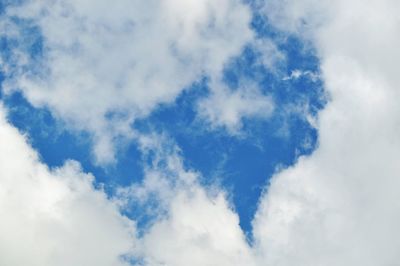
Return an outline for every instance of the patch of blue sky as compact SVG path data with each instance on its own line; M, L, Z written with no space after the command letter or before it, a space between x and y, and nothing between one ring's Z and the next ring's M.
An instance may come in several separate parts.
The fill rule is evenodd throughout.
M272 95L277 105L277 109L271 118L267 120L251 119L243 119L243 136L233 136L226 132L223 128L210 130L206 123L196 119L195 105L198 99L207 95L207 81L198 83L196 87L186 91L178 98L174 104L162 106L149 117L135 123L135 128L148 131L168 132L173 138L181 149L187 167L195 169L202 173L204 184L219 183L229 191L235 207L239 214L242 228L247 232L251 232L251 221L256 210L259 197L268 180L276 170L277 166L281 167L293 164L299 155L312 153L317 141L317 132L301 114L296 113L288 114L285 109L302 99L306 98L311 106L316 109L321 107L320 84L306 79L307 78L284 82L272 77L270 73L266 73L260 81L260 86L264 88L266 94ZM241 61L239 70L234 62L231 66L235 70L227 69L226 74L227 83L234 83L235 75L246 75L241 72L248 72L252 67L252 63L245 60L246 54L236 59ZM307 141L307 145L303 144Z
M243 121L242 136L231 136L224 128L210 129L206 122L198 119L196 115L196 104L198 100L208 95L208 78L204 77L183 92L174 103L162 105L147 118L137 121L132 126L143 132L155 131L167 133L180 148L184 159L185 166L201 172L204 185L218 183L228 191L234 206L239 215L241 228L251 236L251 222L255 212L260 195L277 168L292 165L300 155L309 154L314 150L317 143L317 132L305 118L303 113L294 111L293 107L306 105L310 114L315 115L325 104L323 85L320 80L311 78L306 75L291 79L283 79L298 70L319 73L319 63L312 49L300 40L273 29L265 18L256 14L253 19L252 26L258 37L271 39L286 56L285 62L277 65L279 74L256 63L257 55L251 46L246 47L241 55L231 60L224 72L224 81L231 90L237 89L241 79L254 81L261 88L263 93L272 97L276 107L272 116L266 120L246 118ZM48 110L41 108L34 108L18 92L2 98L9 109L9 119L20 130L27 133L32 146L38 151L43 161L51 167L61 166L66 159L73 159L79 161L85 171L91 172L97 177L96 182L103 185L106 191L112 196L115 186L124 186L142 180L144 168L147 163L134 142L119 152L116 165L104 168L96 166L92 161L90 136L84 132L70 132L65 129L62 123L53 117ZM22 45L29 51L33 59L32 72L39 63L43 48L42 40L38 29L26 22L20 20L19 25L25 28L26 37L22 41L1 39L0 46L2 59L7 61L13 45ZM149 217L138 209L126 213L139 220L139 226L146 226Z
M259 66L254 51L248 46L240 56L234 59L225 70L224 81L233 90L237 88L241 79L256 80L265 94L272 96L277 108L271 118L267 120L251 119L244 119L243 124L244 136L239 137L230 135L223 129L210 130L206 122L197 120L195 108L197 100L208 95L207 78L193 85L193 88L186 90L173 104L163 105L146 119L135 122L135 128L145 131L152 131L167 132L176 142L181 149L187 167L199 170L203 175L205 184L218 182L230 192L234 205L240 216L240 223L245 232L251 233L251 222L257 207L258 200L262 191L277 168L292 165L300 155L310 154L314 149L317 143L317 130L310 125L303 112L289 111L297 106L302 106L306 103L308 114L315 115L325 105L325 99L322 84L320 80L304 76L292 79L283 80L283 75L290 76L293 71L299 70L319 74L319 63L312 50L304 46L301 41L292 36L284 38L277 34L268 34L264 31L260 33L260 38L272 38L278 45L279 49L285 53L287 58L285 64L281 66L281 74L277 75L269 70ZM264 30L265 25L259 21L252 24Z

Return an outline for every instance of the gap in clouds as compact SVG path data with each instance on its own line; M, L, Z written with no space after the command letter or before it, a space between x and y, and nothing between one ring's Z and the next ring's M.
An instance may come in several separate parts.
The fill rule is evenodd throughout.
M274 112L269 119L243 119L242 135L232 136L223 128L210 129L207 123L196 116L196 105L199 100L209 95L208 78L204 77L183 92L174 103L161 105L149 117L135 122L133 127L143 133L156 131L161 133L166 132L181 149L186 167L200 171L204 178L202 182L206 185L218 183L228 191L234 206L240 217L240 225L251 239L251 225L260 195L268 180L278 168L292 165L300 155L309 154L314 150L317 142L317 132L306 118L305 113L316 116L318 111L323 108L325 101L321 81L308 75L292 76L295 72L319 74L319 64L313 50L296 38L287 36L273 29L263 17L256 14L252 22L252 27L259 39L271 40L284 55L286 59L275 64L273 70L258 63L259 55L251 45L247 46L241 55L231 60L224 70L223 82L233 91L239 88L242 80L252 81L261 89L263 94L272 96L275 106ZM90 153L91 139L86 132L74 133L66 131L61 124L45 109L32 107L18 92L4 99L10 110L9 118L16 127L29 135L32 145L40 154L44 162L51 167L60 166L67 159L75 159L81 163L85 171L91 172L96 176L98 185L102 184L111 197L116 187L142 181L144 168L147 163L134 142L119 151L116 165L102 168L93 164ZM28 38L23 40L32 58L40 58L43 47L39 33L26 22L21 21L20 26L26 28ZM16 45L2 38L1 47L3 60L7 58L9 46ZM132 217L138 218L140 209L129 213ZM149 219L145 216L138 224L144 224ZM41 67L33 64L32 68Z
M299 69L319 73L318 62L315 56L303 47L301 42L293 37L280 41L279 47L287 56L286 62L281 64L278 69L267 69L257 64L254 50L250 47L245 48L242 54L230 62L225 69L224 82L233 90L237 89L241 80L255 80L264 93L272 96L276 105L276 109L272 117L266 120L260 119L244 119L243 123L242 134L238 136L232 136L224 128L210 129L206 122L196 117L196 104L200 98L209 96L208 82L206 78L194 85L195 88L188 89L172 104L161 106L145 119L137 121L134 127L146 133L154 131L161 132L168 132L180 148L187 168L199 170L203 176L203 185L219 184L228 191L234 206L240 217L240 225L251 241L251 224L258 205L258 200L269 179L278 169L292 165L299 156L309 154L315 149L317 141L317 131L306 119L304 112L316 116L318 111L324 106L325 102L321 81L313 80L306 76L287 80L281 80L286 76ZM303 108L306 103L308 110L297 110ZM264 32L259 32L263 37L267 37Z

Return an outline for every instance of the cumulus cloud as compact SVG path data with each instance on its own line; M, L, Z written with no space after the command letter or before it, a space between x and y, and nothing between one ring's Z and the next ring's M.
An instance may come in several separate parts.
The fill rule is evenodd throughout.
M266 265L282 266L303 265L397 265L399 260L400 237L398 231L400 220L399 190L400 154L400 107L398 103L400 80L396 67L400 57L398 50L400 22L398 18L400 3L390 0L355 1L271 0L265 6L270 22L285 31L300 35L315 45L321 60L322 77L331 100L320 114L317 126L319 133L319 147L311 156L300 158L296 165L275 175L261 200L257 214L253 222L254 245L249 247L238 224L238 217L222 192L202 187L197 173L186 170L176 150L165 149L154 137L139 139L143 149L155 149L162 152L150 167L142 186L129 188L124 192L141 198L155 191L165 203L161 213L139 240L133 238L134 229L131 222L119 214L117 207L100 191L93 188L90 175L84 174L72 162L57 170L50 170L38 161L37 156L18 132L5 122L4 115L0 120L0 204L1 216L0 263L7 265L124 265L119 256L129 253L134 243L144 265ZM239 121L237 109L244 101L246 106L241 112L264 97L251 91L229 91L222 89L212 93L230 102L226 120L210 119L219 125L231 125L225 121ZM215 100L215 108L225 103L221 100ZM146 108L139 105L138 110L145 112ZM160 194L163 190L171 193Z
M249 9L238 0L199 1L195 0L141 1L118 1L111 4L109 1L59 1L27 1L21 6L7 8L2 20L2 33L13 39L26 41L36 37L28 34L26 29L21 29L21 23L25 20L31 25L36 25L43 38L43 59L32 65L27 54L26 45L19 43L13 47L11 63L9 67L2 67L8 77L4 85L6 91L21 90L30 102L36 106L47 106L55 115L66 121L70 128L89 131L94 134L95 147L94 152L98 162L103 163L114 161L115 141L118 137L133 138L133 133L129 125L135 118L145 116L159 104L172 101L180 92L202 76L217 77L228 59L239 53L243 45L253 37L249 26L251 15Z
M201 185L202 178L201 174L185 167L178 147L166 139L166 136L154 135L150 138L146 136L141 138L141 148L146 152L152 153L153 158L152 162L146 169L145 178L141 184L135 184L119 191L119 197L127 209L139 206L142 216L145 212L150 218L148 222L149 226L145 229L137 243L137 254L143 264L151 266L162 265L197 265L201 266L210 265L255 265L255 257L251 248L247 242L245 235L239 225L239 217L227 199L224 191L217 187L205 187Z
M82 172L78 163L70 161L60 168L50 169L40 161L37 154L27 143L26 138L6 121L3 107L0 111L0 208L1 217L0 224L0 264L14 266L31 265L35 266L96 265L192 265L253 265L252 251L248 245L240 228L238 216L225 198L225 194L217 189L204 189L199 182L200 175L185 168L176 146L166 147L162 136L141 137L141 148L146 152L156 152L153 163L148 166L143 184L126 188L114 199L109 199L105 193L93 186L93 176ZM144 204L150 197L157 195L158 207L153 223L139 239L137 235L134 221L122 215L120 208L133 207L125 199L134 200L135 207L140 207L142 212L146 211Z
M135 224L120 214L119 208L113 201L109 200L104 192L93 187L93 176L82 172L77 162L68 162L62 167L55 169L48 169L39 159L37 154L27 143L25 138L5 120L4 108L0 108L0 196L0 264L14 266L31 265L35 266L74 265L130 265L122 258L132 256L135 243Z
M398 31L400 27L398 16L400 5L397 1L347 1L269 1L267 5L271 21L283 29L299 34L306 30L308 41L313 41L321 58L322 76L332 100L320 114L319 125L319 147L312 156L300 159L295 166L282 172L274 177L261 203L254 224L254 234L265 261L271 265L396 265L399 260L398 250L400 246L398 231L400 207L398 203L400 141L398 132L400 128L400 110L398 102L400 81L394 64L400 57L397 47L400 41Z
M261 200L253 225L254 245L249 249L237 233L237 222L226 201L204 197L202 193L194 192L190 195L176 193L168 217L155 224L144 243L149 265L175 265L192 264L201 261L200 265L282 265L397 265L399 258L398 251L400 244L397 227L400 221L399 189L400 125L400 109L398 102L400 82L393 63L400 56L396 48L399 41L397 31L400 26L396 15L400 9L400 5L394 1L371 1L367 8L362 1L353 1L349 11L348 1L335 1L316 3L308 7L309 0L304 2L300 10L296 11L299 21L289 21L284 24L281 16L275 25L289 25L283 29L296 34L302 33L296 25L303 27L307 23L307 40L314 43L320 56L323 81L331 100L321 113L316 125L319 131L319 146L311 156L303 157L293 166L275 175ZM275 2L283 13L301 3ZM326 19L306 18L317 9L327 13ZM223 240L236 239L233 248L227 249ZM218 254L230 254L221 258L213 252L213 246L219 250ZM213 230L220 226L212 223L224 224L223 229ZM192 261L186 256L194 253Z
M204 190L198 187L187 191L182 191L176 195L171 205L168 217L157 222L146 235L143 240L143 254L147 265L174 265L178 266L191 265L197 266L216 265L226 266L231 265L254 265L254 259L251 248L248 246L243 233L239 225L239 220L237 215L229 206L223 194L218 195L213 197L207 196Z

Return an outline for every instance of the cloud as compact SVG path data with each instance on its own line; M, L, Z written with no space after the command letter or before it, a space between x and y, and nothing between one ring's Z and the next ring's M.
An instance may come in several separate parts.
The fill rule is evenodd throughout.
M229 207L227 202L222 194L213 197L207 196L204 190L200 188L195 188L190 191L182 191L175 196L170 209L168 217L157 222L145 236L143 240L143 254L147 265L172 265L177 266L192 265L196 266L217 265L254 265L254 259L251 248L248 245L239 225L239 220L237 214Z
M101 190L93 187L94 178L91 174L83 173L78 162L68 161L60 168L50 169L40 161L37 154L27 143L26 138L6 121L4 108L0 108L0 213L2 218L0 222L0 264L13 266L26 265L40 266L87 265L136 265L134 261L150 265L234 265L235 263L253 265L252 252L239 225L239 218L227 201L223 192L218 189L204 189L199 182L201 177L198 173L185 169L177 147L172 144L168 145L164 136L141 136L140 146L144 153L148 153L154 159L148 166L143 184L123 189L117 198L111 199ZM134 221L120 214L123 208L133 207L126 200L134 200L133 204L143 212L152 207L141 203L148 203L151 196L157 196L158 208L150 227L145 229L144 234L138 239Z
M13 266L26 265L40 266L69 265L130 265L123 260L123 256L129 256L133 254L135 242L135 225L132 221L121 215L118 206L101 190L93 188L93 176L82 172L78 163L72 161L66 162L64 166L54 169L48 169L39 159L37 154L27 143L25 138L6 121L4 109L0 108L0 213L1 217L0 222L0 264Z
M271 97L263 94L259 88L258 85L251 82L245 82L236 90L232 90L220 82L212 84L211 95L203 100L200 100L197 107L200 117L209 123L212 129L222 127L228 130L232 135L240 134L240 130L242 129L242 122L244 118L251 118L266 119L270 117L274 109L274 104Z
M95 147L94 152L99 163L105 163L114 161L116 139L122 138L129 139L135 136L129 125L138 117L144 117L161 103L171 102L186 88L204 75L214 78L219 76L227 60L240 52L242 48L253 36L249 26L251 15L249 9L238 0L199 1L195 0L139 1L118 1L111 4L107 1L60 1L27 1L21 6L8 7L2 21L2 34L7 36L16 43L10 52L12 56L9 67L3 67L8 78L4 84L5 91L21 90L30 102L36 106L47 106L56 116L66 121L70 128L90 131L94 136ZM37 39L42 36L42 56L33 63L29 56L32 51L31 47L26 47L27 40ZM29 26L37 25L36 31L26 30L25 20Z
M278 48L276 43L272 40L265 38L260 39L256 39L252 42L250 47L253 49L256 55L258 65L260 65L266 68L274 74L278 68L279 70L279 64L286 61L286 55Z
M260 85L261 73L255 74L255 77L250 78L240 73L237 73L237 88L233 88L226 84L220 79L215 79L211 81L209 85L210 93L208 97L199 100L196 105L198 117L209 124L209 129L212 130L223 128L230 134L236 136L241 135L243 127L243 122L247 119L251 119L266 120L272 116L275 108L274 101L272 95L268 95ZM255 60L252 64L256 68L262 67L277 76L281 75L281 66L286 60L286 56L271 39L265 38L254 38L247 47L254 54ZM231 66L237 70L248 67L238 62L239 66Z
M311 80L315 82L316 81L320 79L319 74L309 71L302 71L297 69L293 71L292 70L291 74L283 78L282 80L292 80L292 79L296 80L302 77L307 77L311 79Z
M322 77L332 100L320 114L318 123L319 137L319 148L309 157L301 158L296 165L276 175L272 180L261 202L254 224L254 234L265 261L269 265L397 265L399 258L398 251L400 244L398 230L400 207L398 203L400 141L398 132L400 128L400 109L398 103L400 81L395 71L400 54L397 48L400 41L398 33L400 22L397 15L400 10L400 4L396 1L371 1L367 4L362 1L338 1L269 1L267 5L271 21L283 29L298 34L308 33L304 37L315 44L321 59Z
M270 265L278 266L307 265L398 265L400 206L398 202L399 188L400 129L399 78L396 64L399 60L399 2L390 0L352 1L272 0L265 6L270 22L282 30L299 35L315 45L321 61L321 76L331 100L319 116L317 127L319 131L319 146L311 156L301 157L295 165L276 174L265 192L253 223L254 245L249 247L238 224L238 218L222 190L203 187L198 173L186 169L176 148L165 148L158 138L150 136L139 140L143 150L157 150L155 163L149 166L143 186L127 188L125 197L143 198L154 193L160 196L162 210L140 238L135 240L132 222L120 215L116 204L109 200L102 191L93 189L90 175L83 174L74 162L56 170L47 169L17 131L5 122L4 116L0 120L0 200L1 220L0 259L3 265L124 265L119 258L133 250L137 252L145 265ZM227 101L230 112L225 116L234 120L208 115L208 119L219 125L235 125L228 121L240 121L240 114L265 96L246 90L233 91L222 89L213 92L216 110ZM140 103L135 108L145 113L152 109ZM116 116L123 129L127 118ZM163 95L151 98L154 104ZM109 13L104 12L100 20L107 18ZM173 9L172 14L186 15ZM199 2L184 2L195 5ZM64 17L68 19L68 8ZM196 13L189 18L200 16Z
M148 224L137 243L137 254L144 265L172 265L176 266L185 265L222 265L255 265L253 250L248 244L244 234L239 225L239 217L226 198L226 194L220 187L205 187L201 185L202 179L201 174L185 167L182 156L176 145L161 135L154 135L149 138L145 136L141 140L141 148L151 154L153 158L152 163L146 169L145 178L141 184L135 184L119 191L119 196L126 209L140 208L141 212L139 216L148 215Z

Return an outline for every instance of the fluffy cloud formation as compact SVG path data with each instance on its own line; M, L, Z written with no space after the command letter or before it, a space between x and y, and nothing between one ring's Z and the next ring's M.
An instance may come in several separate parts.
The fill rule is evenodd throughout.
M185 169L175 147L162 147L161 137L141 138L141 148L145 151L157 151L153 164L148 166L145 182L139 187L126 188L115 201L109 199L104 192L93 187L93 176L82 172L77 162L67 162L63 167L49 170L39 159L37 154L27 143L24 137L6 121L4 109L0 109L0 199L0 235L0 264L14 266L31 265L35 266L98 265L102 266L137 265L233 265L253 265L252 251L248 245L240 228L238 216L226 201L224 194L216 190L207 192L198 182L199 174ZM119 213L125 197L135 201L136 207L154 195L158 197L158 207L154 222L141 238L137 236L134 222ZM142 211L146 212L146 207L142 205Z
M151 265L179 265L199 262L204 265L275 265L280 266L303 265L396 265L399 260L400 236L397 232L400 219L399 191L400 155L400 107L398 103L400 81L393 62L397 62L400 56L396 49L400 40L397 33L400 23L396 15L400 9L400 5L394 1L373 1L366 8L361 1L353 1L350 10L348 1L320 2L308 6L309 2L271 2L280 9L279 19L270 11L270 20L283 29L299 34L306 30L306 38L315 44L321 59L322 77L331 99L325 110L321 111L317 127L319 131L319 147L311 156L300 158L296 165L277 174L272 180L262 199L254 223L254 245L251 249L237 236L233 248L227 250L224 242L237 234L237 222L228 206L220 201L207 199L195 193L191 197L179 195L173 200L168 218L155 224L146 241L157 249L145 248ZM228 250L232 251L222 259L209 250L216 246L222 255ZM313 17L315 9L327 14L322 21L319 16ZM200 258L189 261L188 254L201 254ZM218 209L218 219L214 221L214 209ZM287 17L290 21L283 23L285 12L289 12ZM226 231L222 229L214 231L221 223ZM156 245L152 239L161 240ZM302 8L293 10L298 4ZM206 221L201 218L205 216L209 217ZM296 16L292 16L290 12L295 12ZM206 233L200 232L212 232L211 236Z
M3 107L0 112L0 196L0 264L14 266L30 265L35 266L89 265L120 266L129 264L123 260L123 256L130 256L134 248L135 242L135 227L134 223L121 215L118 206L107 198L104 192L93 187L93 176L81 172L77 162L68 162L61 168L50 170L38 160L38 156L26 142L25 138L14 128L6 122Z
M151 153L153 158L152 163L147 167L145 177L142 184L136 184L120 190L119 197L127 209L140 208L141 214L150 216L150 226L146 228L137 242L137 254L143 264L148 266L165 265L183 266L188 265L200 266L213 265L227 266L234 265L256 265L253 251L246 241L245 235L239 225L239 217L227 200L226 195L219 187L202 187L201 182L201 174L185 167L179 149L172 143L167 144L166 136L156 136L146 137L141 137L141 149L146 153Z
M87 130L94 134L95 144L94 152L98 162L111 162L114 158L114 142L119 137L130 138L134 136L129 124L136 118L145 116L159 104L173 101L181 91L203 76L218 77L227 59L239 53L244 45L253 37L249 26L251 15L249 9L238 0L199 1L195 0L139 1L118 1L111 4L107 1L59 1L28 1L21 6L8 8L1 23L2 33L13 39L26 41L37 37L28 34L26 29L21 29L21 19L27 20L30 25L38 25L39 31L43 38L43 58L32 65L24 44L14 45L12 53L11 65L2 69L9 78L4 85L6 91L18 89L22 91L29 101L36 106L45 106L74 129Z
M398 1L349 1L269 1L267 5L271 21L283 29L300 34L307 32L306 38L315 43L319 53L325 86L332 100L320 115L319 125L320 145L311 157L301 158L295 166L282 172L274 177L261 203L254 225L254 233L267 265L397 265L399 260L400 236L397 231L400 220L399 190L400 124L400 107L398 103L400 81L395 63L400 59L398 50L400 22L398 16L400 5Z
M284 30L299 34L306 32L305 38L315 44L321 60L322 77L332 100L321 113L318 122L320 146L310 157L301 157L296 165L276 174L261 201L254 223L254 247L249 247L238 224L238 218L221 192L212 193L200 186L197 174L184 169L182 161L169 150L150 142L156 138L142 139L143 149L150 146L167 153L159 155L167 160L162 162L158 160L149 168L142 187L128 189L126 193L142 198L153 193L161 196L165 209L139 240L132 239L132 228L129 222L119 214L115 205L100 191L94 190L88 177L69 164L53 172L38 162L35 154L20 135L2 119L0 123L0 172L0 209L6 218L0 221L2 233L0 263L7 265L121 265L120 254L128 253L134 242L144 265L272 265L276 266L309 265L362 265L369 266L398 264L400 209L399 200L400 116L399 93L400 79L397 74L395 62L399 61L399 21L400 3L389 0L372 0L366 6L364 1L319 1L307 0L269 1L265 8L271 22ZM25 230L19 235L9 228ZM105 243L100 251L98 243ZM41 250L35 252L32 246Z
M182 191L175 196L169 211L169 217L158 221L150 230L143 240L143 254L147 265L166 265L183 266L187 265L200 266L208 266L219 265L223 266L238 265L254 265L254 257L251 250L246 241L243 233L239 225L239 220L237 215L228 205L222 193L213 197L207 196L203 189L195 188L188 191Z

